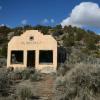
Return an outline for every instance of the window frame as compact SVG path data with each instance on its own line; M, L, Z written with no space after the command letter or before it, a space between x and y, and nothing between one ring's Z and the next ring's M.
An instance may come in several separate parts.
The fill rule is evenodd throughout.
M43 50L39 50L39 64L49 65L53 64L53 54L53 50ZM52 59L52 61L48 62L44 61L46 62L41 62L40 59L40 55L41 51L45 52L46 51L46 52L51 51L52 55L51 59L52 57L51 61Z
M11 50L10 63L11 65L15 65L16 64L16 65L20 64L24 64L24 50ZM12 62L12 52L22 52L22 62L19 62L17 63Z

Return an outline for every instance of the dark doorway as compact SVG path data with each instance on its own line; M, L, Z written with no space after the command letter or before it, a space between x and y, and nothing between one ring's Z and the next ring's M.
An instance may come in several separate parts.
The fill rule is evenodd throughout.
M27 52L27 67L35 67L35 50L30 50L28 51Z

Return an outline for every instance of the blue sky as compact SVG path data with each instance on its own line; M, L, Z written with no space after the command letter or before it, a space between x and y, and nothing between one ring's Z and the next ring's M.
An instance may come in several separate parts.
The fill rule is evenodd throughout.
M62 23L63 20L67 19L70 15L72 11L75 7L76 6L83 2L87 2L98 3L96 4L100 5L100 0L0 0L0 24L5 24L10 26L13 27L19 26L24 24L25 26L25 24L38 25L36 24L49 25L54 26L58 24ZM88 26L90 27L86 26L85 27L95 31L98 33L100 33L100 31L99 27L91 26L92 25ZM88 9L90 9L89 7Z

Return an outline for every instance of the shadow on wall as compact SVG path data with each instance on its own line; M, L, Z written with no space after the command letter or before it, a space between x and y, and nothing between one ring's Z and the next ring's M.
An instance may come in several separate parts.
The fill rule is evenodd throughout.
M57 61L59 63L64 63L66 61L67 53L65 48L61 46L61 47L56 48L58 49L58 53L57 56L58 54Z

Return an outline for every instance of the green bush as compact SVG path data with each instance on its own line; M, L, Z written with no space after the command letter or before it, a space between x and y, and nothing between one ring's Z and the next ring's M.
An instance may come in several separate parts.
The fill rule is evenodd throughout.
M8 46L4 45L1 50L1 55L5 57L7 57L7 47Z
M30 88L28 87L23 86L23 87L18 88L17 90L17 94L20 100L29 100L32 96L32 92Z
M66 71L64 66L63 68L62 66L58 68L57 75L59 76L63 75L61 76L65 75Z
M38 81L42 79L40 73L39 72L35 72L35 73L30 75L30 81Z
M7 74L5 70L1 70L0 68L0 95L5 96L7 96L9 93L10 85L10 81Z
M65 81L66 83L64 87L65 91L63 95L62 93L63 97L62 100L99 100L100 98L98 99L97 99L99 95L100 97L100 65L98 64L99 65L85 64L78 64L78 65L69 71L64 77L65 77Z
M57 76L63 76L69 71L73 68L76 67L72 64L63 64L65 65L60 65L57 71Z
M0 100L16 100L14 99L10 96L6 97L0 97Z
M8 73L8 78L11 80L21 80L22 78L21 72L17 71L12 71Z
M35 72L35 70L33 69L26 69L21 71L19 70L10 70L12 69L8 70L8 78L12 80L19 80L23 79L26 80L30 78L31 74L34 74Z
M64 86L65 84L65 78L63 76L59 76L58 78L57 76L55 83L56 81L56 85L57 87L60 86Z
M35 72L35 70L33 69L26 69L21 72L23 80L24 79L29 79L31 74L34 74Z

